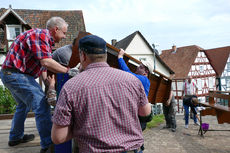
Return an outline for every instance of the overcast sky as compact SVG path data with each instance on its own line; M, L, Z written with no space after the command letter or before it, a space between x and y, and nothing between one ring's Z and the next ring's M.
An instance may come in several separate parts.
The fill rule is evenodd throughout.
M22 0L0 0L0 8L8 8L10 3L13 9L22 9L67 10L82 10L86 28L87 31L102 37L109 43L111 43L111 39L117 39L118 41L136 31L140 31L150 44L154 43L158 45L158 49L162 50L166 49L170 49L173 44L179 47L191 45L197 45L205 49L215 48L219 47L230 46L230 0L55 0L32 0L28 1Z

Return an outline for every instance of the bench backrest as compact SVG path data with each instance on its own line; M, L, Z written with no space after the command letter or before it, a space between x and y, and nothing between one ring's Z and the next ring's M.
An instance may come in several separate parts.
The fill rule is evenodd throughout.
M222 91L209 91L209 103L212 104L216 104L216 100L214 99L218 98L223 100L227 100L228 102L228 108L230 105L230 92Z
M205 110L204 109L201 113L202 116L208 115L212 115L216 116L219 124L228 123L230 124L230 92L216 91L209 91L209 102L207 103L201 103L203 106L210 107ZM216 103L216 100L217 98L227 100L228 102L228 106L224 106Z

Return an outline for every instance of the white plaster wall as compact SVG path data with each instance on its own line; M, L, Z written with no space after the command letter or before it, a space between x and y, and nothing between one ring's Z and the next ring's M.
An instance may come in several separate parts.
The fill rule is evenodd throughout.
M230 64L230 54L226 64L223 72L221 76L221 90L224 91L230 91L230 69L227 68L229 67L228 64Z
M156 71L161 72L159 73L166 75L164 76L170 77L170 73L164 65L159 62L159 60L156 60Z
M153 53L149 48L148 46L139 34L135 35L135 36L130 44L126 49L126 52L131 55L153 55Z
M133 39L129 46L127 47L126 52L127 53L135 58L139 60L145 58L146 60L147 61L152 64L153 68L154 66L154 54L150 49L146 43L138 33ZM156 58L155 59L155 70L159 72L168 77L170 76L170 73L164 65Z

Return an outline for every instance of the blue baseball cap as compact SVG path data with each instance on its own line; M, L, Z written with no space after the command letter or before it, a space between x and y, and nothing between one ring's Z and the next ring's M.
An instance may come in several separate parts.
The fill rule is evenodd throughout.
M107 52L106 45L106 41L103 39L95 35L88 35L84 37L79 40L79 49L83 51L88 54L105 54Z

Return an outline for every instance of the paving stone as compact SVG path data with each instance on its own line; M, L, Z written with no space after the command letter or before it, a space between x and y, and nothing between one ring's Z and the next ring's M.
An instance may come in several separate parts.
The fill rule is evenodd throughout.
M230 153L230 144L229 146L230 138L230 131L208 131L202 138L198 133L199 126L194 126L192 121L190 119L190 124L188 129L184 129L184 121L182 115L176 115L177 125L177 132L172 132L167 129L163 129L164 123L155 128L145 130L143 133L145 140L145 149L144 153ZM8 147L7 142L8 144L9 131L11 123L11 120L0 120L0 153L21 153L19 152L28 153L39 153L40 149L40 141L38 133L36 127L34 118L27 118L25 126L25 133L31 133L35 134L35 140L28 143L21 144L15 147ZM230 130L229 124L218 124L215 116L206 116L201 118L203 121L210 124L210 129Z

